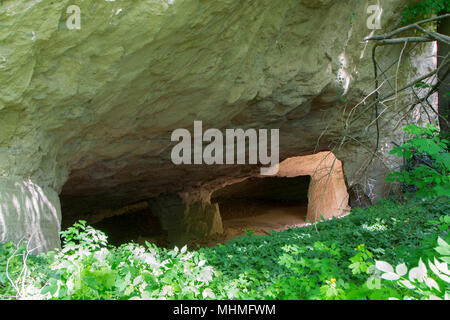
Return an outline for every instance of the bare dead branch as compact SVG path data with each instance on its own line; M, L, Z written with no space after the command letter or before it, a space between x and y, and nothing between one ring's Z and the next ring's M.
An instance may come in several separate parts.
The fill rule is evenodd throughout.
M438 69L436 69L412 81L395 92L395 91L388 94L376 100L370 104L361 112L350 121L350 125L354 123L357 120L371 108L376 104L381 101L383 101L394 96L398 93L403 91L413 86L417 83L426 79L432 76L437 73Z
M444 19L450 17L450 13L443 15L427 19L399 28L389 33L382 35L377 35L364 38L364 40L368 41L373 40L382 40L389 39L396 35L400 33L408 30L415 29L420 30L420 25L422 24L431 22Z

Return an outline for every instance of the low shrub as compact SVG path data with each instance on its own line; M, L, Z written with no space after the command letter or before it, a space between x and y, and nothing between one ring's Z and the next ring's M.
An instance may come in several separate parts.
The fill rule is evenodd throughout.
M390 153L406 158L407 164L403 170L399 172L394 172L388 175L388 180L393 181L397 181L407 186L412 185L419 196L450 196L450 154L448 151L448 141L440 136L439 129L430 125L424 128L411 124L404 129L405 133L409 134L411 137L407 142L394 148Z
M224 299L330 299L335 298L364 299L385 297L386 292L355 291L366 283L369 267L377 260L404 262L410 264L415 263L421 257L432 257L438 236L442 236L448 243L448 224L445 230L438 220L450 212L447 199L420 199L414 197L402 203L395 200L385 200L374 206L364 209L353 209L351 215L340 219L334 219L309 227L292 229L267 236L246 236L232 240L226 244L200 250L205 256L209 264L215 268L219 275L211 283L218 297ZM344 296L340 290L349 293Z
M231 240L227 244L190 251L185 248L163 249L147 243L145 247L131 242L118 247L109 246L105 234L88 226L82 220L62 233L63 246L61 250L35 256L28 251L26 245L0 244L0 298L5 299L329 299L448 298L448 286L439 275L447 277L448 256L443 258L448 249L449 202L444 198L424 199L413 197L407 201L385 200L374 206L364 209L353 209L352 214L346 217L322 222L314 226L291 229L266 236L257 236L249 232L245 236ZM419 264L419 269L423 270L423 261L429 261L430 275L419 274L424 283L411 282L415 289L406 288L404 269ZM396 262L395 272L400 278L393 276L387 262L381 264L375 261ZM434 250L439 239L439 252ZM435 289L426 292L428 285ZM436 283L441 291L436 291Z

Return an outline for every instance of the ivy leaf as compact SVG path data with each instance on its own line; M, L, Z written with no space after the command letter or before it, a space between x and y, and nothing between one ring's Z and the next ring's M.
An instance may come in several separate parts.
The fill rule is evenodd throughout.
M416 280L420 282L423 282L427 274L427 270L426 267L423 262L422 259L420 259L418 267L416 267L410 270L409 276L409 280L413 282Z
M435 250L442 255L446 256L450 256L450 245L447 244L444 240L439 237L438 240L438 245L439 245Z

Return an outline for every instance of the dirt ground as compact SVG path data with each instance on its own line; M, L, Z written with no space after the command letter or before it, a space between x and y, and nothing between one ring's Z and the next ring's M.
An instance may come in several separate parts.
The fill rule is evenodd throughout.
M250 232L254 235L269 235L272 231L279 232L290 228L306 226L307 204L297 204L278 202L263 202L244 200L235 200L219 204L222 220L224 233L201 239L197 239L188 244L190 248L203 247L210 247L219 244L224 244L230 240L237 237L243 236ZM163 231L156 218L148 214L148 212L136 213L131 220L125 216L114 217L94 226L112 236L109 239L111 244L118 245L132 241L144 245L146 241L153 243L161 247L168 248L172 247L167 238L167 234ZM147 226L153 226L152 230Z
M228 241L236 237L241 236L246 234L246 230L254 231L253 235L269 235L272 230L277 232L285 230L289 228L298 227L304 225L305 223L307 209L305 205L291 205L269 204L266 203L257 205L253 204L251 208L245 207L245 210L238 205L233 208L226 208L232 211L231 217L224 215L223 224L224 233L220 235L216 235L196 242L195 243L203 247L207 247L214 246L220 243L224 244Z
M214 246L220 243L223 244L234 238L241 236L246 235L246 231L252 231L254 235L269 235L272 230L277 232L285 230L289 228L298 227L305 224L307 209L307 205L297 205L277 203L248 201L250 202L235 201L220 205L220 209L223 220L223 233L205 238L192 241L188 246L194 248L198 246L203 247L209 247ZM168 248L172 246L167 242L167 236L162 234L151 236L139 236L137 243L144 244L146 240L159 246Z

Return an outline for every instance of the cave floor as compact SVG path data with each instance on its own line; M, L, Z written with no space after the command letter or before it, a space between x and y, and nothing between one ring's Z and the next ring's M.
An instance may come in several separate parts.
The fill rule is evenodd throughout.
M252 205L250 215L246 215L246 210L242 208L234 208L232 218L224 217L223 222L224 233L220 235L215 235L199 241L194 242L202 247L210 247L221 243L223 244L232 239L241 236L246 235L246 230L250 229L254 231L253 235L269 235L272 230L278 232L291 228L303 226L305 224L307 208L306 205L281 205L264 203L259 205Z
M205 238L192 241L189 245L191 247L209 247L225 243L234 238L246 235L247 230L253 231L252 235L269 235L272 230L278 232L291 228L305 225L307 209L307 204L300 204L249 201L245 202L239 201L230 201L219 206L222 213L223 233ZM98 227L108 234L114 233L117 237L111 237L112 244L117 245L131 241L144 245L146 241L153 243L161 247L168 248L172 247L167 240L167 236L159 232L154 232L154 236L149 234L145 235L133 236L133 232L138 232L133 224L127 227L134 230L124 235L122 231L127 221L118 220L116 221L111 221L108 229L104 229L99 225ZM137 224L144 222L140 219Z

